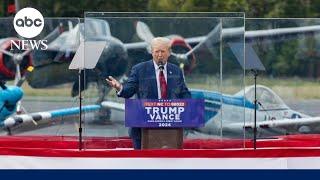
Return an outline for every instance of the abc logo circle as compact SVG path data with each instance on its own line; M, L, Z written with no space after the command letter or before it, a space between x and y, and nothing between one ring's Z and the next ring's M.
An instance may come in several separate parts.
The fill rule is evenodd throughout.
M40 34L43 29L44 25L44 19L41 13L37 10L33 8L23 8L15 15L13 23L16 31L20 36L27 38L32 38Z

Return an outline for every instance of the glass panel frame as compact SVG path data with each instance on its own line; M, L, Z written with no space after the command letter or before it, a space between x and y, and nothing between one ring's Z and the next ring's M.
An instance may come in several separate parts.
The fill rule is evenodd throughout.
M134 20L139 20L144 22L151 29L154 36L165 36L169 34L177 34L187 39L192 39L192 37L200 37L210 33L216 27L220 33L219 37L215 37L219 42L223 39L223 21L229 18L234 20L234 25L224 24L227 27L231 27L241 29L244 25L244 13L121 13L99 12L86 12L84 20L86 25L86 19L106 20L110 26L111 35L120 41L116 41L126 47L141 42L138 37L129 37L134 35L136 36L132 28ZM216 42L214 49L211 47L201 47L201 53L194 55L202 58L209 59L220 59L218 61L205 64L199 60L189 76L185 71L185 78L188 87L193 89L193 95L199 93L202 98L206 97L216 100L215 104L223 108L224 98L226 98L221 94L229 91L222 91L223 77L222 65L224 56L222 50L222 44ZM218 114L219 108L212 107L214 114L211 118L217 115L214 121L220 121L220 127L214 130L216 134L212 134L212 130L210 130L210 126L197 129L190 129L186 131L187 139L191 140L217 138L223 142L224 139L222 130L223 118L222 113ZM240 43L240 57L238 60L245 64L243 55L244 49L244 30L238 32L237 42ZM239 91L244 85L244 71L240 69L241 74L237 71L238 80L236 86ZM116 97L115 91L107 88L110 93L106 100L110 100L123 102L124 101ZM241 147L244 147L243 139L244 135L238 137L239 142L235 146L227 148ZM111 138L116 138L126 136L128 134L121 134L117 131L112 131L113 135ZM242 114L240 117L244 115L244 104L241 100L239 106ZM104 78L111 74L104 71L99 71L106 74L99 74ZM92 40L99 41L99 39L89 38L85 38L85 42ZM129 62L131 67L140 61L133 61ZM85 136L88 137L92 136L87 128ZM206 85L201 85L199 80L210 83ZM215 22L203 23L206 18ZM206 54L200 54L204 51L207 51L211 49L213 51ZM91 26L84 26L89 28L85 32L93 31ZM116 124L108 121L109 127ZM210 72L210 67L214 67L216 70ZM207 75L200 72L202 71L208 71ZM170 18L175 20L171 22L164 20L170 20ZM233 58L234 64L239 62ZM142 60L150 59L151 55L147 55L148 58ZM206 30L200 30L202 25ZM116 117L111 114L111 119ZM127 74L131 68L127 68ZM173 51L177 50L174 46ZM122 79L120 76L116 79ZM188 69L183 66L184 70ZM201 134L202 131L207 133ZM220 27L216 26L220 23ZM202 88L202 92L198 90ZM181 64L176 64L181 67ZM224 85L227 90L227 85ZM113 43L106 43L109 45ZM199 70L198 67L203 68ZM192 45L191 48L196 46ZM146 51L143 54L145 56ZM87 101L93 101L88 99ZM122 128L121 132L124 132ZM190 21L188 26L188 21ZM199 21L197 26L197 21ZM115 42L111 40L110 42ZM85 70L89 72L90 70ZM241 126L245 123L243 122Z

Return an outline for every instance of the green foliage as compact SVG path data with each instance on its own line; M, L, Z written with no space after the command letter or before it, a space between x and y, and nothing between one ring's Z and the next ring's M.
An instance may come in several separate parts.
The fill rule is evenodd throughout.
M47 16L82 17L85 11L122 12L167 12L214 12L245 12L247 17L255 18L270 17L319 17L320 9L320 1L316 0L267 0L219 0L80 0L45 0L47 1L39 0L19 0L19 6L24 7L31 6L42 10L43 14ZM4 15L5 8L2 2L0 5L0 16Z
M148 4L148 0L90 0L49 0L45 1L41 0L19 0L21 7L31 6L41 10L41 11L44 16L50 17L83 17L85 12L113 12L144 11L148 11L147 8Z

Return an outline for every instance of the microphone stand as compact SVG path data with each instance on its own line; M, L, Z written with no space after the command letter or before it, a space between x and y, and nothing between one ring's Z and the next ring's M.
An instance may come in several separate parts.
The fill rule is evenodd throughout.
M79 151L83 150L82 149L82 97L81 86L82 80L81 71L83 70L79 69L78 75L79 81L79 88L78 86L79 90L79 145L78 143Z
M254 76L254 122L253 137L253 145L255 151L256 149L257 133L257 95L256 82L258 74L258 71L255 69L253 69L251 70Z

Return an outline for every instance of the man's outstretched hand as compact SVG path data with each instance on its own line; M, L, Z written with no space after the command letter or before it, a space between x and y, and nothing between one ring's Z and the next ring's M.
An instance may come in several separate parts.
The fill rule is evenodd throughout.
M120 83L115 79L111 76L109 76L106 80L109 85L114 88L118 91L120 91L122 86L121 83Z

